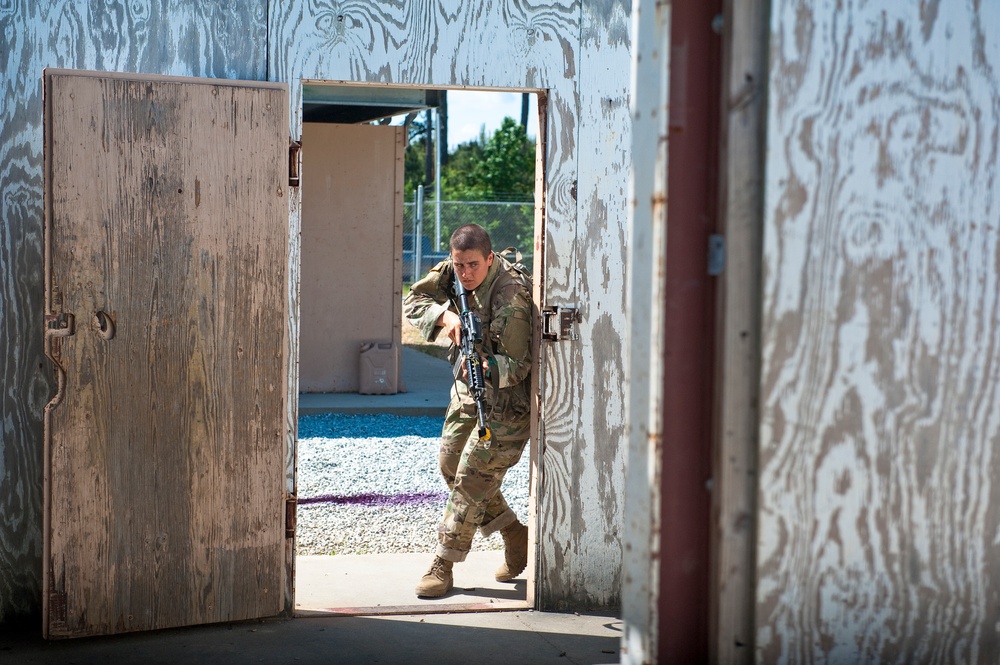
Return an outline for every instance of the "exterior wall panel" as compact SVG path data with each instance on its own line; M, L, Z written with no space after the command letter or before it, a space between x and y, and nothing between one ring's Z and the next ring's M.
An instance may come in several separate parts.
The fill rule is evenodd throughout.
M546 257L538 305L581 307L580 340L543 344L542 431L538 443L538 512L545 536L540 542L537 601L543 607L598 607L618 604L621 557L619 525L623 507L614 500L621 490L623 407L622 333L612 323L623 316L624 195L629 147L627 127L628 8L624 2L487 2L458 6L436 0L325 3L317 1L220 3L173 0L93 3L53 0L41 3L17 2L0 7L4 87L0 100L3 221L0 225L0 341L5 351L0 420L0 509L8 518L0 526L0 618L36 611L40 604L42 507L41 412L55 386L42 352L42 138L41 71L49 67L289 82L291 95L290 135L301 136L301 79L422 86L537 90L546 93L545 222L533 253ZM290 196L290 386L298 385L295 363L298 326L299 196ZM288 492L294 493L294 445L288 445ZM291 398L286 429L294 442L295 408ZM580 140L596 142L585 158L579 155ZM598 417L592 407L598 400L609 408Z
M1000 657L996 626L1000 615L1000 440L1000 157L997 146L1000 123L1000 12L996 4L820 3L780 0L772 3L764 230L761 417L756 609L757 659L766 663L996 662Z
M545 227L541 239L546 268L538 306L581 306L585 316L601 322L596 330L586 321L580 324L581 341L542 343L541 426L536 506L539 522L539 566L536 570L536 603L543 608L614 606L620 602L621 543L618 535L622 507L614 503L623 482L621 436L624 409L620 390L599 399L610 406L604 421L592 422L596 386L602 393L624 381L621 357L622 331L607 327L602 308L623 316L623 255L628 154L627 93L629 7L620 2L556 3L484 2L473 11L457 11L441 1L423 0L413 2L324 4L305 2L272 3L271 78L291 83L293 135L297 135L302 79L433 87L545 90L547 97L545 172ZM580 68L585 53L594 65L588 78ZM583 157L580 142L583 132L594 144ZM588 246L578 241L581 223L589 229ZM584 26L587 46L580 48Z
M631 138L629 106L630 4L623 2L587 3L583 6L579 63L579 92L575 243L576 271L570 303L578 307L580 342L555 342L556 351L565 357L546 370L548 385L566 386L556 394L567 403L559 405L555 394L546 396L551 406L545 413L571 405L576 413L567 413L566 423L574 429L558 432L545 419L546 470L560 472L545 474L543 489L548 509L542 513L540 563L546 607L621 605L624 463L625 450L624 419L625 352L624 343L626 221ZM554 506L565 497L581 497L558 511Z
M51 368L42 351L44 299L43 276L42 69L51 67L261 80L266 74L265 2L230 4L188 3L180 0L87 2L82 0L52 0L48 2L13 1L0 6L0 81L0 199L3 208L0 229L0 346L4 351L0 400L0 513L6 517L0 523L0 619L35 612L40 607L42 552L42 408L56 390Z

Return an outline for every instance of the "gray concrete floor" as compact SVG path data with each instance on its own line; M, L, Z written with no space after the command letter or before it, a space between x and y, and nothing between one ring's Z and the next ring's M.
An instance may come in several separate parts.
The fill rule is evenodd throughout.
M412 589L431 562L432 554L296 557L296 618L221 624L115 636L46 642L41 637L40 618L21 624L0 624L0 665L180 664L184 663L241 664L424 664L513 664L604 665L620 662L621 621L614 614L538 612L527 609L525 578L510 584L497 583L492 577L502 552L472 552L468 560L455 566L455 589L442 599L417 599ZM398 415L444 415L452 379L449 364L405 347L402 353L402 375L407 391L396 395L300 395L300 413L392 413Z
M621 623L616 617L590 614L522 611L389 616L346 616L254 621L106 637L44 642L36 625L21 628L6 625L0 629L0 662L4 665L97 665L114 664L173 665L189 663L209 663L217 665L271 664L434 664L517 664L600 665L619 663Z

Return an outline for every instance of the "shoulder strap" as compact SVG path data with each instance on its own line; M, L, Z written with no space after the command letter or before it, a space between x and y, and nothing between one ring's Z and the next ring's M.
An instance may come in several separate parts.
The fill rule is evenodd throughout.
M506 261L508 272L512 269L516 271L519 275L527 280L527 285L530 286L532 277L529 270L524 266L522 254L512 246L496 253Z
M497 277L491 285L487 297L487 303L492 307L492 298L494 293L503 281L505 285L516 279L520 278L522 285L530 290L531 286L531 277L526 268L521 262L521 253L512 247L509 247L500 252L495 252L497 258L501 263L501 269ZM516 263L513 263L504 256L511 252L516 259Z

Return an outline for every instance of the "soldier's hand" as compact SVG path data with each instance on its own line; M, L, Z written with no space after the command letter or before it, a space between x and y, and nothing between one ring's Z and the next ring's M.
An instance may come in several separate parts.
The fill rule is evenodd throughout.
M461 343L461 318L455 313L450 310L445 310L438 319L437 324L443 328L443 331L453 343L458 347Z

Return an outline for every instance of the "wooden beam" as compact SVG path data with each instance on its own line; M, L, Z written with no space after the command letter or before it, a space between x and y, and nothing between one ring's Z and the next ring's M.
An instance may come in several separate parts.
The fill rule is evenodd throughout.
M726 241L725 268L719 285L717 337L715 447L713 502L714 517L712 603L712 652L710 662L751 663L754 652L754 566L759 408L761 275L764 130L768 3L764 0L723 1L723 58L720 141L720 229Z
M623 566L622 617L624 622L621 662L626 665L654 662L658 651L659 569L662 437L662 409L665 294L667 161L670 31L670 5L648 0L636 0L633 5L633 27L632 84L633 156L629 194L630 222L628 231L627 342L626 434L627 440Z

